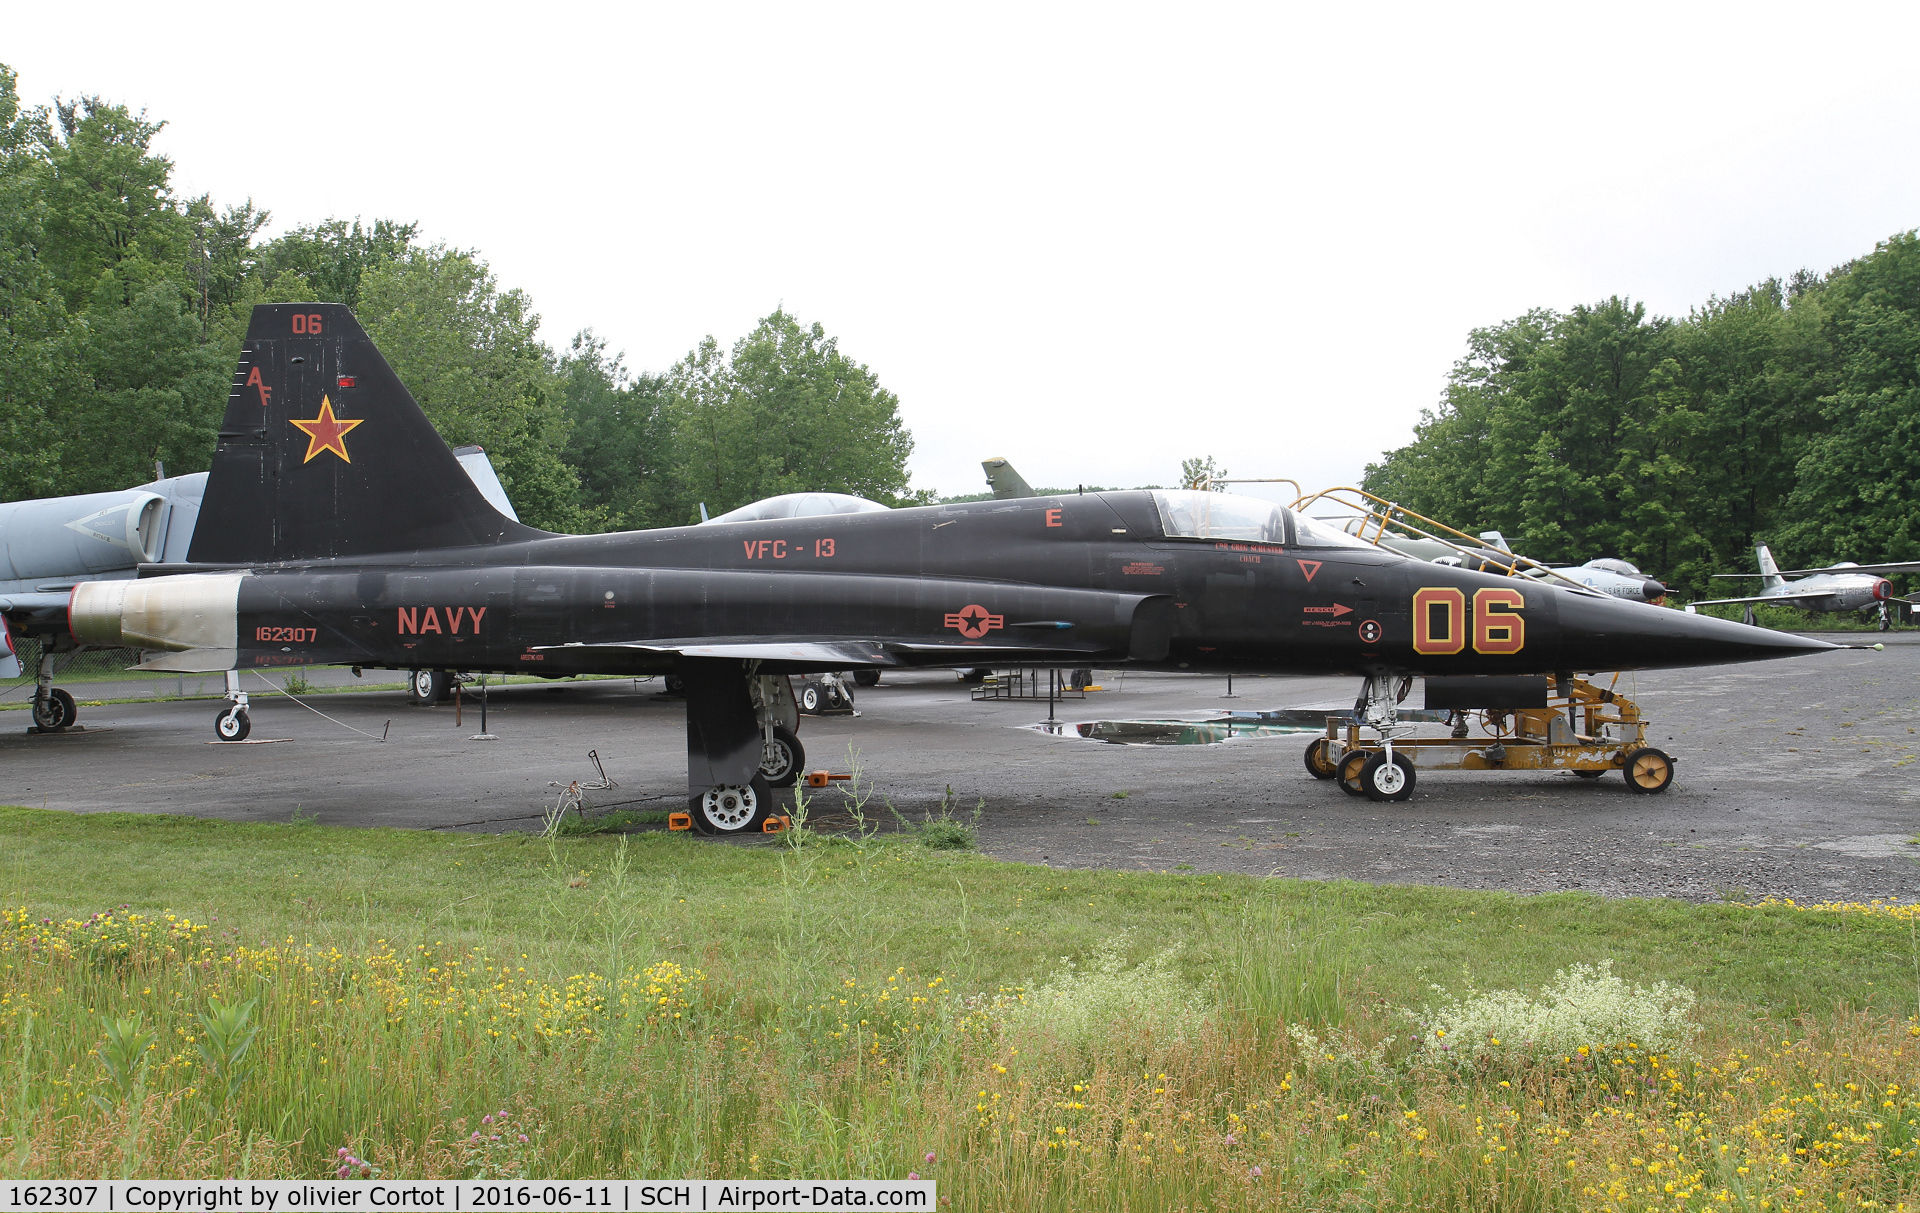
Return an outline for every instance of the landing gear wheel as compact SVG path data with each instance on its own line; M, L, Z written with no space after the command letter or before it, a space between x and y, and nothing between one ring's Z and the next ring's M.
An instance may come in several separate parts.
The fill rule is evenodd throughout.
M681 676L673 674L667 674L663 680L664 687L667 693L678 695L685 694L685 682Z
M694 831L711 836L731 836L758 832L771 811L773 798L768 781L757 773L748 785L717 785L690 797L689 808Z
M983 683L989 672L986 668L963 668L956 671L957 677L960 682L972 685L977 685Z
M233 707L222 711L217 717L215 725L216 735L223 741L242 741L250 734L250 716L244 709Z
M1409 800L1415 785L1415 772L1412 762L1403 754L1394 754L1390 763L1384 751L1370 757L1361 769L1359 780L1365 795L1371 800L1383 802Z
M1674 774L1673 761L1670 756L1657 749L1649 747L1632 751L1625 756L1623 769L1628 789L1634 793L1650 795L1664 792L1671 784Z
M410 671L407 682L407 695L409 704L416 706L428 706L443 701L451 694L452 676L448 671L422 669Z
M1333 764L1327 756L1330 741L1323 737L1312 742L1304 753L1303 759L1306 770L1314 778L1320 780L1333 779L1336 773Z
M63 689L51 688L44 699L35 700L32 710L33 723L39 728L50 731L71 726L77 718L77 707L71 694Z
M1361 779L1361 772L1371 756L1366 751L1352 751L1342 757L1335 771L1335 777L1339 787L1349 795L1360 796L1365 794Z
M786 787L793 784L805 764L805 749L795 733L784 726L777 725L772 728L772 740L763 742L763 757L759 773L772 787Z
M869 687L880 685L882 671L875 669L862 669L853 672L853 680L858 686Z
M801 710L811 714L817 712L821 703L821 695L819 689L811 684L802 688L799 698L799 705Z
M1572 773L1579 778L1591 780L1601 778L1606 772L1603 770L1592 770L1576 769Z

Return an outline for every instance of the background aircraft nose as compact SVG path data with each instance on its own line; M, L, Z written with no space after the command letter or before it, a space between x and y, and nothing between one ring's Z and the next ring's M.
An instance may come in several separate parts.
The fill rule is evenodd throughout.
M1579 670L1676 668L1744 662L1833 650L1839 647L1817 639L1755 627L1709 616L1556 590L1562 638L1561 668Z
M1648 579L1643 584L1641 593L1643 600L1650 603L1660 601L1668 592L1667 587L1656 580Z

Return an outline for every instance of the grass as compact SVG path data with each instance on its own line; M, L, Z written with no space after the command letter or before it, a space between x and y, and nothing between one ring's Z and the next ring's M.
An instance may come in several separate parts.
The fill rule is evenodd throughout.
M1911 911L1536 897L1231 876L1051 871L923 845L912 834L717 844L670 833L545 839L218 823L188 818L0 809L7 920L0 928L0 1152L13 1175L318 1175L336 1171L343 1148L388 1178L441 1175L818 1177L932 1175L954 1208L1747 1208L1914 1207L1920 943ZM1499 1023L1457 1008L1534 1004L1475 992L1548 991L1571 966L1605 964L1635 986L1672 982L1697 998L1691 1051L1650 1055L1644 1041L1596 1039L1584 1051L1480 1050L1470 1065L1437 1060L1422 1042L1437 1022Z

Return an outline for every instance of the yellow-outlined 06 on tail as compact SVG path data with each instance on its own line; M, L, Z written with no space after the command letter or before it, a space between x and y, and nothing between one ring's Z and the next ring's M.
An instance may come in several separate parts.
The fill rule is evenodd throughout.
M1417 590L1412 599L1414 652L1424 655L1447 656L1461 654L1467 643L1467 606L1464 591L1455 587L1424 587ZM1525 619L1518 613L1525 608L1524 595L1517 589L1488 587L1476 591L1473 602L1472 637L1474 652L1486 655L1504 655L1521 652L1525 643Z

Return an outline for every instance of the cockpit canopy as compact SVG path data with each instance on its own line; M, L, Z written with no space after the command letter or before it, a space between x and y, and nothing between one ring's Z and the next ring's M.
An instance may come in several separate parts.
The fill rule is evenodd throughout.
M1311 519L1267 501L1242 495L1190 490L1154 490L1151 494L1160 516L1164 534L1171 538L1191 538L1318 547L1344 547L1376 550L1373 545L1345 533L1334 526Z
M1645 575L1631 563L1621 559L1613 558L1597 558L1587 562L1587 567L1631 577L1644 577Z
M884 511L890 508L880 503L852 495L824 492L809 492L778 495L757 501L709 519L707 524L728 523L760 520L837 515Z

